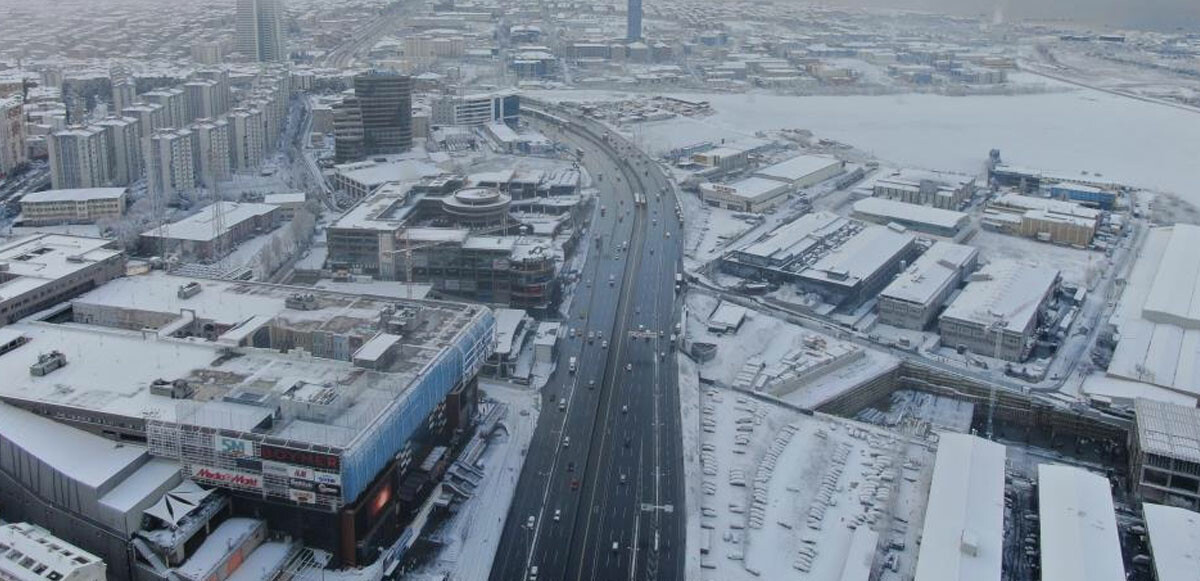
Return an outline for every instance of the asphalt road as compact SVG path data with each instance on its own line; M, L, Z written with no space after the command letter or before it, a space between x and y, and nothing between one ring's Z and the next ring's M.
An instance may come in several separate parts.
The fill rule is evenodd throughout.
M566 131L546 125L548 135L584 150L583 163L599 180L601 215L598 211L586 236L590 245L566 324L578 332L559 342L557 372L543 389L543 410L510 510L490 578L497 580L529 579L536 566L538 579L682 579L684 516L676 367L670 343L679 308L674 277L680 270L680 227L672 194L655 195L669 185L654 163L625 143L605 144L602 129L576 119ZM646 192L644 206L635 205L634 192ZM577 371L569 372L570 358L577 358Z

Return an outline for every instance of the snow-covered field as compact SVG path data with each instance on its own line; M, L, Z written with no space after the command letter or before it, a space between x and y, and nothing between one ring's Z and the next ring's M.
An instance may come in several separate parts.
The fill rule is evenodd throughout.
M933 95L903 95L828 97L799 97L752 94L691 94L686 97L710 100L717 114L701 119L682 118L639 125L638 135L649 150L660 151L702 141L751 137L757 131L781 128L811 129L818 137L834 139L873 153L879 159L909 167L979 173L990 149L999 148L1008 163L1067 173L1100 172L1104 177L1142 187L1173 192L1200 206L1200 189L1195 188L1195 164L1200 155L1200 114L1101 92L1083 89L1030 95L953 97ZM585 100L605 97L605 92L538 92L537 97L565 100Z
M1103 253L1042 242L1035 240L980 229L968 243L980 249L980 257L985 260L1014 259L1027 263L1052 267L1061 270L1064 281L1088 286L1097 279L1108 265L1108 259Z
M700 528L694 543L689 540L689 561L700 552L701 570L688 569L688 578L732 580L761 578L775 580L804 579L837 581L845 569L865 555L851 552L851 541L857 528L869 529L878 534L879 542L867 545L877 569L894 559L895 570L883 570L883 579L909 578L915 566L916 539L923 516L934 454L924 445L854 422L823 416L807 416L749 396L712 387L704 387L700 396ZM688 483L688 494L695 494L694 482ZM695 397L694 386L681 392Z

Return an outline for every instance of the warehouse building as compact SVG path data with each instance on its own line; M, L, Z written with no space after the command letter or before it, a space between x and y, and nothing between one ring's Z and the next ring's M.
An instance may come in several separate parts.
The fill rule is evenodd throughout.
M271 231L279 225L281 212L278 206L267 204L220 201L221 227L217 229L212 206L207 206L187 218L141 233L139 240L139 246L142 253L148 255L164 255L177 254L186 260L210 261L219 259L230 252L241 242L257 235Z
M1156 581L1190 581L1200 569L1200 555L1195 548L1200 545L1200 514L1180 507L1143 503L1143 510L1146 526L1148 544L1151 554Z
M1142 398L1135 401L1134 429L1130 431L1131 480L1140 498L1147 501L1188 507L1192 510L1200 510L1200 409Z
M800 189L813 186L843 172L845 167L845 162L827 156L809 155L801 155L778 163L755 170L752 175L758 177L786 183L794 189Z
M729 253L722 259L721 266L724 271L746 278L795 285L798 290L818 295L826 303L837 306L855 306L877 294L905 264L913 259L918 251L915 237L910 234L845 218L826 212L814 212L779 227L754 243Z
M890 224L898 224L909 229L947 238L956 238L969 227L970 219L966 213L888 199L871 197L853 203L854 217L867 221L885 225Z
M69 325L27 320L9 328L29 341L0 356L0 400L55 421L125 442L129 454L143 444L153 456L176 463L184 475L229 497L234 513L265 519L276 529L332 554L336 564L370 563L395 541L433 483L421 464L440 446L454 447L471 422L476 399L476 376L494 343L494 319L489 309L474 305L406 300L255 283L195 280L156 273L114 281L72 301ZM55 352L68 363L63 367L46 366L42 357ZM120 469L104 461L105 470ZM196 579L210 578L201 570Z
M872 195L876 197L948 210L958 210L975 194L975 180L973 176L916 170L904 169L875 181L872 186Z
M714 168L723 172L735 171L749 166L749 150L730 146L722 146L693 154L690 158L692 162L707 168Z
M405 159L394 161L366 161L336 165L330 177L330 183L333 189L346 194L355 199L362 199L384 184L393 183L414 182L423 178L437 175L442 173L434 166L419 160Z
M1059 271L1050 267L1030 266L1011 260L997 260L985 266L978 272L969 277L969 282L961 293L939 317L939 328L942 344L954 348L963 349L977 354L1015 362L1023 361L1031 351L1038 328L1047 306L1058 289L1061 279Z
M749 177L730 184L702 183L699 187L702 200L710 206L742 212L762 212L774 207L786 199L787 195L793 190L791 185L780 181L758 177Z
M1001 579L1004 544L1006 449L1004 445L965 434L945 432L939 434L936 460L929 494L914 581L997 581Z
M1082 184L1062 183L1057 183L1050 186L1049 192L1052 197L1106 210L1112 210L1116 205L1118 195L1116 191Z
M108 281L124 275L125 257L121 252L112 248L113 240L56 234L37 234L0 245L0 327L45 309L102 285Z
M895 278L879 295L879 321L884 324L920 331L930 327L945 303L966 277L978 264L978 250L973 247L941 241L937 241L927 250L907 269Z
M20 200L21 214L19 221L22 225L35 226L66 224L89 224L105 220L117 220L125 214L128 189L121 187L113 188L93 188L50 190L25 194Z
M1108 479L1080 468L1060 465L1040 464L1038 468L1038 497L1040 532L1041 579L1060 581L1125 581L1126 575L1117 529L1115 509Z

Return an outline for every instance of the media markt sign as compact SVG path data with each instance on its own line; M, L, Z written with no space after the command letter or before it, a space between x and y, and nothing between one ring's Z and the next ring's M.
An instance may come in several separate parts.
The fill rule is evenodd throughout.
M191 474L195 478L234 488L262 490L263 482L260 475L194 464L191 468Z

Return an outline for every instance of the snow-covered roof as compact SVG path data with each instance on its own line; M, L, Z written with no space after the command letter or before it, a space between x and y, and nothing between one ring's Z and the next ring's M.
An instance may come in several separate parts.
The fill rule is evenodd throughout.
M813 155L802 155L756 170L753 175L781 181L794 182L834 165L840 165L840 161L832 157Z
M1054 286L1059 277L1059 270L1050 267L1026 265L1014 260L996 260L982 268L941 316L988 326L998 320L1005 322L1009 331L1022 332L1033 324L1042 301Z
M1135 401L1135 410L1138 444L1143 452L1200 463L1200 409L1153 400L1141 398Z
M938 240L906 270L899 275L880 293L881 297L928 306L944 290L958 280L964 268L978 256L978 250L973 247Z
M718 192L724 195L750 200L758 200L762 198L768 198L786 192L788 185L776 180L760 177L752 176L727 185L709 184L704 184L702 188Z
M48 530L29 523L10 523L0 526L0 544L6 548L0 555L0 578L22 581L44 581L48 579L59 579L67 581L96 581L104 579L106 566L100 558L51 534Z
M0 437L71 479L94 489L102 489L132 465L145 461L148 454L145 448L127 445L67 426L0 402ZM15 370L7 369L0 373L0 377L16 378ZM23 369L24 375L28 376L27 370Z
M206 206L193 215L168 225L164 228L165 238L205 242L214 240L218 236L236 228L244 222L270 213L276 210L276 206L268 204L220 201L223 227L219 233L214 231L214 219L212 205ZM142 236L159 238L158 227L142 232Z
M329 227L333 229L368 229L383 232L393 232L397 230L415 207L413 204L407 204L409 187L395 184L389 184L383 186L373 194L356 204L333 222Z
M1195 581L1200 570L1200 514L1183 508L1144 503L1143 510L1157 581Z
M102 187L98 188L82 188L49 190L25 194L21 199L21 203L36 203L69 201L82 202L96 200L117 199L126 194L128 190L123 187Z
M800 275L805 278L840 284L852 285L871 276L877 272L915 241L915 237L911 234L898 232L886 227L873 225L865 227L836 248L829 252Z
M1058 581L1124 581L1125 573L1110 486L1107 478L1073 466L1040 464L1038 470L1041 570L1042 578Z
M1170 324L1191 329L1200 329L1200 261L1196 260L1196 249L1200 247L1200 226L1185 224L1176 224L1171 229L1166 247L1162 254L1158 269L1142 308L1142 316L1153 322Z
M282 193L268 194L264 196L263 203L271 205L296 204L302 204L306 202L307 198L307 194L303 192L296 192L292 193Z
M740 250L739 253L762 259L768 259L780 262L787 262L821 241L824 237L847 224L848 220L828 212L814 212L803 216L774 230L761 240L751 244Z
M379 162L360 162L335 166L335 171L344 178L364 185L370 188L389 182L414 182L424 177L440 174L436 166L415 159L402 159L397 161Z
M1094 222L1098 220L1103 212L1097 209L1089 208L1073 202L1046 198L1041 198L1011 193L999 196L993 201L993 205L1003 207L1016 208L1026 210L1042 210L1047 212L1085 218Z
M1006 451L1003 445L969 435L943 432L940 436L915 577L915 581L998 581L1001 577L1001 566L1003 551L1005 461Z
M520 345L514 345L514 341L519 335L520 325L527 315L524 310L516 309L499 308L494 310L494 314L496 322L496 343L495 352L499 355L505 356L512 352L513 348Z
M234 517L223 522L214 530L185 562L174 570L178 575L190 581L201 581L208 578L213 571L230 553L239 548L260 528L265 527L264 521L247 518Z
M107 239L59 234L35 234L10 242L0 244L0 265L4 265L6 277L16 275L18 280L51 281L64 277L89 267L94 263L120 255L119 251L107 248L113 242ZM0 284L0 300L13 296L14 290Z
M870 197L858 201L853 204L853 212L888 219L898 219L926 224L940 228L957 229L966 224L969 219L965 213L893 200L884 198Z

